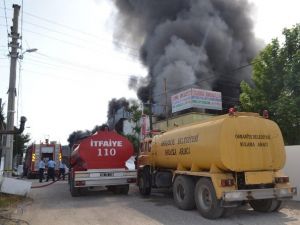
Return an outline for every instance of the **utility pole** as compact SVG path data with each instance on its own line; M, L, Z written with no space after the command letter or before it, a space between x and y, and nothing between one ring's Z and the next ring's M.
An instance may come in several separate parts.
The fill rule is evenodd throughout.
M10 68L10 74L8 94L7 120L7 130L14 130L14 119L15 107L16 85L16 74L17 60L19 55L18 51L19 45L18 41L20 37L18 30L18 22L19 18L20 6L15 4L13 4L14 13L12 21L13 21L13 25L11 28L11 32L10 37L11 35L12 40L10 44L11 50L10 55L11 59ZM13 149L13 143L14 135L12 134L7 135L6 144L5 154L4 167L4 176L8 177L12 177L12 171Z
M168 101L167 90L167 80L168 79L164 78L164 85L165 101L165 112L166 120L167 130L169 126L169 122L168 119L169 121L168 112L168 103L167 99Z
M150 129L150 137L152 137L153 124L152 111L152 103L153 105L152 94L153 94L152 91L152 82L151 80L149 95L149 121L150 125L149 123Z
M3 147L3 143L2 136L0 133L0 166L2 162L1 162ZM0 119L0 130L1 132L3 128L4 130L4 120L3 122L1 117ZM0 113L2 113L2 98L0 98Z

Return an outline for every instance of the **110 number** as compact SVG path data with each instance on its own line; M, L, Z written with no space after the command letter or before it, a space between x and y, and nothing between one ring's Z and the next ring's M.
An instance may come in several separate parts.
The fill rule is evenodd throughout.
M116 149L114 148L110 148L112 149L105 148L103 149L99 148L98 151L98 157L100 157L105 156L103 157L110 156L115 156L116 154Z

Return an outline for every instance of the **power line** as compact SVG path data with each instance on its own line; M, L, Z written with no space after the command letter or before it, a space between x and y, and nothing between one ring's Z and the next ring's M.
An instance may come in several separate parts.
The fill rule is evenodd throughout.
M110 72L103 70L94 68L87 65L83 65L79 63L75 63L59 58L51 56L38 52L35 53L37 54L48 59L59 63L64 65L64 66L68 65L69 67L78 68L88 71L99 73L103 75L103 74L108 75L112 75L122 77L129 77L130 75L114 73L115 72Z
M77 69L80 69L85 71L89 69L84 69L80 67L81 68L77 68L73 65L64 65L66 64L62 62L58 64L54 64L47 62L42 61L34 59L28 59L27 57L26 61L26 65L28 64L27 62L28 60L30 64L37 65L42 65L50 67L55 69L56 71L58 67L61 68L72 71L80 72L82 72ZM117 75L116 73L106 72L108 71L102 73L109 74ZM118 74L118 75L123 77L124 79L126 75ZM111 77L111 75L106 75L109 76ZM96 73L92 73L90 74L94 74ZM85 74L87 74L86 71Z
M223 79L227 77L228 78L233 78L226 75L221 75L217 76L216 74L213 74L212 77L210 77L200 80L196 82L185 85L178 88L173 89L169 90L168 89L168 93L184 89L184 88L189 87L193 85L196 85L209 80L214 79ZM259 61L261 60L257 60L255 61L254 61L245 65L243 65L241 66L231 70L232 71L228 71L228 73L237 71L253 65ZM158 94L151 97L156 97L164 95L166 93L162 93ZM228 81L232 83L234 82L232 81Z
M22 63L22 57L19 61L19 68L18 81L17 98L17 106L16 115L18 121L19 119L19 113L21 93L21 81ZM23 16L24 12L23 7L24 9L24 4L23 0L21 2L21 26L20 31L21 29L21 33L20 37L21 41L20 50L22 54L23 51Z
M52 78L55 78L55 80L60 79L60 80L64 80L68 82L80 82L78 83L82 84L82 78L77 76L70 76L58 75L55 73L51 73L51 74L43 72L44 71L37 71L25 68L23 70L23 74L25 70L28 74L35 74L40 75L44 77L45 76ZM113 79L115 79L114 83L115 82L120 82L124 83L124 81L122 79L110 76L110 78L109 80ZM90 73L84 73L84 75L88 74ZM106 81L108 81L108 80L107 78ZM87 77L83 78L86 79L86 78ZM103 82L102 85L104 85ZM27 64L26 62L26 64L25 67Z
M6 5L6 0L2 1L4 2L4 10L6 25L7 35L7 39L8 45L7 46L9 52L9 38L8 40L9 35L8 24L7 20Z
M63 27L70 30L80 33L84 35L86 35L95 38L104 40L104 39L94 34L86 32L83 31L72 27L61 23L38 16L32 14L27 12L24 12L24 14L37 19L44 21L48 23L54 24L58 26ZM137 52L139 52L139 49L132 47L120 42L114 41L112 42L118 45L133 50Z
M74 37L75 36L68 33L62 32L54 29L50 29L49 27L42 26L35 23L30 22L26 20L24 22L27 24L32 25L32 26L40 28L51 32L66 36L67 37L73 38L73 39L80 40L86 42L90 42L92 41L82 38L78 37L74 38ZM138 57L138 55L130 53L131 54L136 57ZM98 42L99 40L97 39L98 44L100 42ZM40 34L43 35L45 34ZM30 32L32 32L31 30ZM137 51L136 53L138 53Z
M83 45L77 44L73 42L68 41L61 39L49 36L41 33L26 29L24 29L24 31L37 35L42 36L49 39L61 42L65 44L66 44L77 47L84 49L90 50L94 52L95 49L94 48L90 48ZM131 53L128 54L131 55L131 56L136 58L139 56ZM117 58L121 58L125 60L130 60L122 57L119 57Z

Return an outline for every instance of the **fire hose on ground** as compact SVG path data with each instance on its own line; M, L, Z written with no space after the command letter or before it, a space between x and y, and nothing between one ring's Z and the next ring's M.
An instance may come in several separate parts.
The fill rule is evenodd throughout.
M58 179L49 183L38 186L32 186L31 189L37 188L41 188L49 186L57 182L58 181L62 180L60 179ZM70 174L68 173L66 173L65 176Z

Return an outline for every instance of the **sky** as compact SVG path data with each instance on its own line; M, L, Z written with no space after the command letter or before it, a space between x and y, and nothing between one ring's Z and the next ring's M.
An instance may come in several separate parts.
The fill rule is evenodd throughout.
M23 6L23 21L20 17L20 29L22 26L22 41L23 51L32 48L38 48L37 52L25 53L21 65L21 73L18 72L16 109L15 118L15 125L19 126L19 116L27 116L26 128L24 132L30 134L32 141L41 142L46 138L66 144L68 137L73 131L91 129L96 125L101 125L107 121L108 101L114 98L136 98L135 92L128 89L128 79L130 75L147 76L147 70L141 64L137 56L138 50L134 50L125 43L116 43L113 39L114 21L116 10L109 0L25 0ZM300 4L299 0L250 0L253 4L253 10L252 15L255 25L254 29L255 35L266 43L270 42L272 38L279 37L284 27L291 27L300 21L300 15L298 11ZM12 25L12 4L21 4L22 0L3 0L0 4L0 97L3 103L7 105L7 93L9 81L9 68L10 62L8 57L6 17L8 28Z

